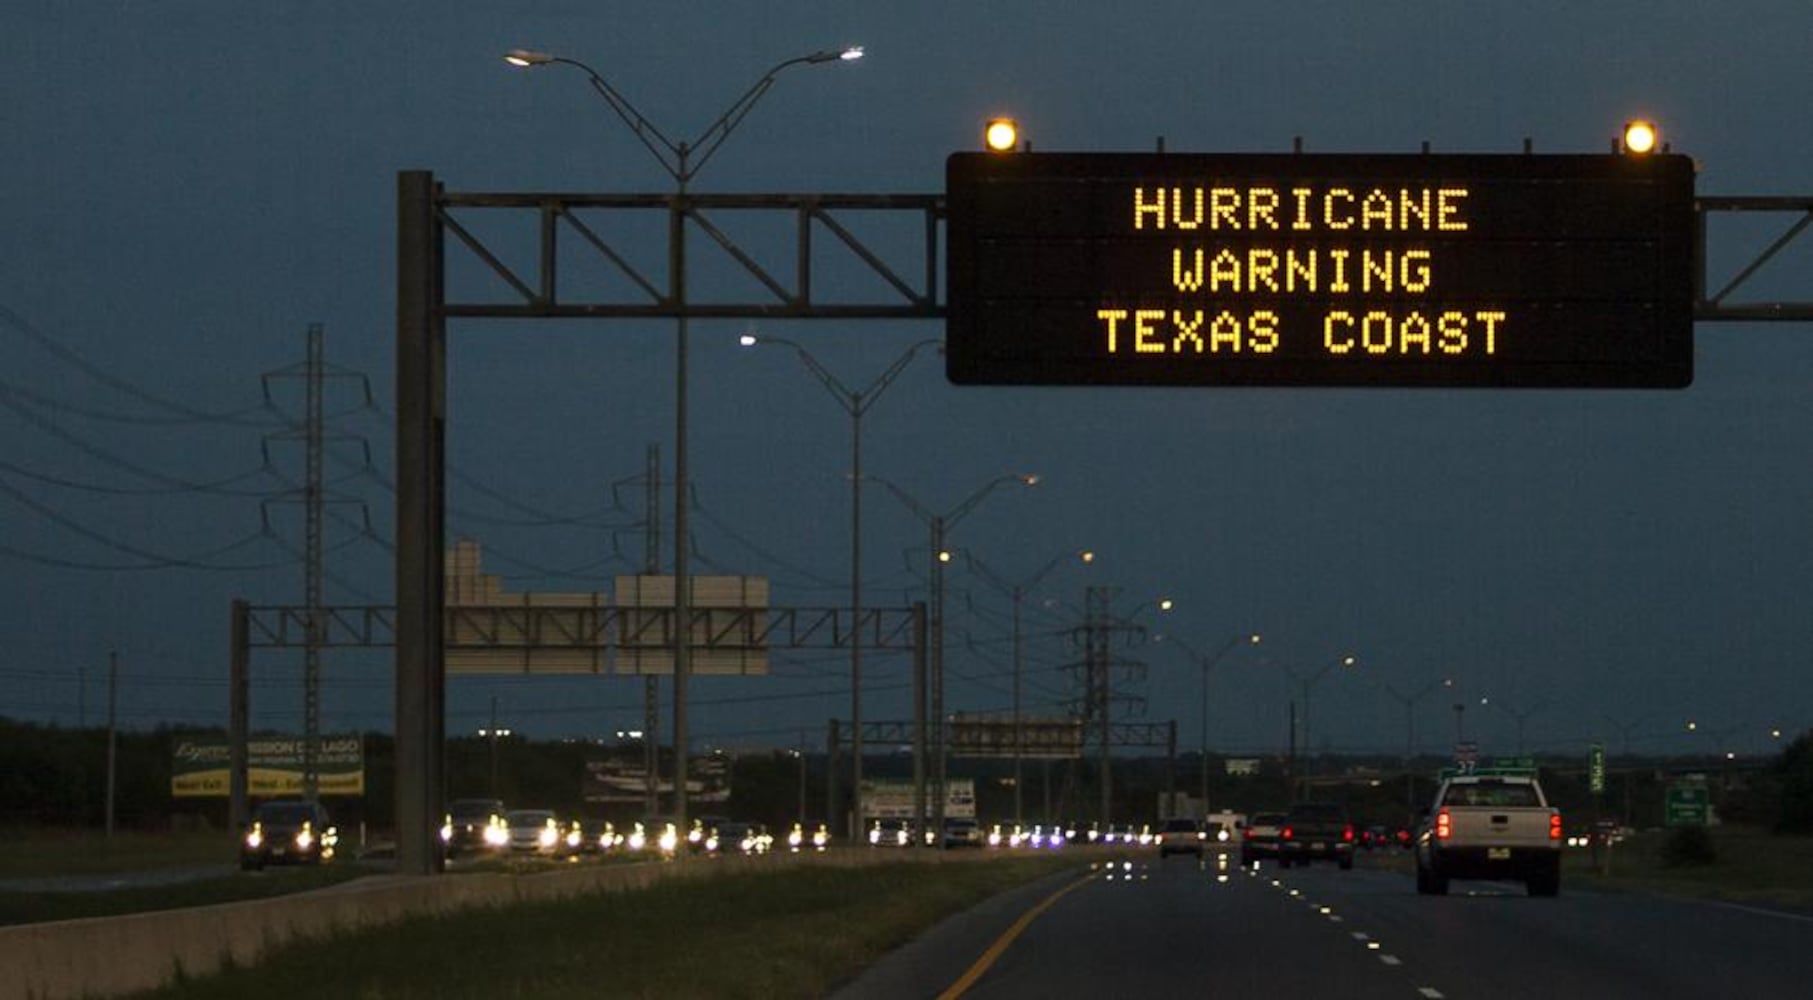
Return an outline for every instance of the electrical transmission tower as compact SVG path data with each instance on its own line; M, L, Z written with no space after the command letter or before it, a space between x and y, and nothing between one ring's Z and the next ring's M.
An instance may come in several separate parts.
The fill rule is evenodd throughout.
M1071 630L1073 641L1082 649L1083 659L1067 667L1075 673L1074 687L1080 694L1066 704L1073 716L1083 722L1085 748L1094 741L1098 752L1099 790L1099 822L1105 826L1112 822L1112 747L1116 741L1113 720L1145 715L1145 698L1116 687L1117 680L1122 684L1142 682L1146 675L1144 662L1115 656L1115 638L1121 636L1124 644L1144 635L1144 628L1114 616L1111 609L1114 588L1097 586L1086 589L1084 624Z
M306 359L302 364L266 373L262 378L266 405L276 409L271 390L273 380L297 378L305 382L305 416L299 428L266 436L264 462L270 466L269 442L275 440L304 441L305 469L303 484L265 502L300 502L304 509L304 647L302 769L304 798L312 803L319 797L320 693L320 655L324 640L325 624L323 591L324 569L323 543L325 508L328 503L358 503L364 516L365 530L369 532L369 513L361 499L329 495L324 480L324 455L329 436L325 429L325 380L330 377L359 379L367 408L373 404L369 381L360 373L330 368L325 364L323 324L311 323L307 331ZM361 437L333 434L334 439L356 441L365 449L365 465L370 465L369 447ZM269 532L268 512L263 526Z

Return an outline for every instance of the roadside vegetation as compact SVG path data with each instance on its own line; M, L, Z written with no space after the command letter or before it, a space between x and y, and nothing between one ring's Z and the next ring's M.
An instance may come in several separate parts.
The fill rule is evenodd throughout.
M0 926L157 911L273 897L321 888L372 874L368 869L354 865L332 865L319 868L268 869L261 873L232 874L175 883L93 891L0 891Z
M996 860L983 864L891 864L866 868L800 868L665 882L646 890L422 918L277 949L252 968L227 968L218 974L181 980L144 996L163 998L315 997L456 998L666 997L693 996L766 998L822 996L925 928L1004 890L1079 866L1076 859L1047 856Z
M61 875L81 875L232 863L236 858L236 844L232 836L218 831L176 832L119 831L111 839L95 829L38 829L0 830L0 879L34 878Z
M1607 888L1637 890L1813 911L1813 836L1774 833L1757 827L1719 826L1706 828L1709 855L1697 843L1683 848L1684 838L1668 831L1650 831L1631 836L1612 848L1608 864L1596 867L1589 851L1570 850L1565 878L1581 880L1576 883Z

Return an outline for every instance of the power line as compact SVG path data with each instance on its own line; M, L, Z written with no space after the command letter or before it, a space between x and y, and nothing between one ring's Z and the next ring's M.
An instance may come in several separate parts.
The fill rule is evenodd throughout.
M181 418L178 422L207 423L240 426L266 426L268 422L247 420L245 415L265 410L262 405L230 411L202 411L176 401L163 398L127 380L117 377L94 365L39 330L15 311L0 304L0 325L8 326L56 357L102 384Z

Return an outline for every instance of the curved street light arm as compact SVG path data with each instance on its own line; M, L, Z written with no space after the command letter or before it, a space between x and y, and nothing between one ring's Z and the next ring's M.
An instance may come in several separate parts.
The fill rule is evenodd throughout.
M863 475L863 480L881 485L905 505L909 510L923 521L929 524L937 517L924 507L912 496L886 478L874 475Z
M953 526L976 507L980 502L1001 485L1012 482L1018 482L1030 487L1036 484L1036 477L1024 474L1006 474L991 480L944 516L947 527Z
M854 402L854 413L859 416L863 414L885 390L912 361L919 349L932 345L941 345L942 341L937 338L928 338L911 345L863 390L859 392L844 390Z
M586 74L592 87L631 130L634 135L656 158L666 172L677 181L684 182L690 175L685 169L687 150L685 146L670 139L594 69L582 61L568 57L556 56L547 61L574 66Z
M677 178L683 183L691 179L723 144L753 108L774 84L778 74L791 66L834 61L836 53L830 53L831 59L821 58L829 53L814 53L781 61L765 73L689 145L682 144L679 148L683 176ZM687 166L688 154L696 154L698 159Z

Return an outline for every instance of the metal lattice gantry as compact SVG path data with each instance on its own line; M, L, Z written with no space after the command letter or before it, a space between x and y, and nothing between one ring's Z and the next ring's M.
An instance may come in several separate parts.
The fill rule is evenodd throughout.
M449 317L506 317L939 319L945 314L939 291L940 238L945 203L942 195L844 194L655 194L625 195L436 193L435 220L495 279L486 297L450 296L441 309ZM715 262L745 279L734 293L692 287L682 302L663 273L673 248L634 248L649 215L666 218L671 239L704 249L702 264ZM814 273L839 255L870 279L877 292L858 299L827 297L813 280ZM873 236L861 236L861 216L906 218L913 237L886 248ZM721 222L732 215L786 234L762 250L740 243Z
M1702 322L1813 321L1813 292L1798 301L1759 299L1734 301L1732 297L1802 236L1813 221L1813 196L1778 197L1736 196L1699 196L1695 203L1697 244L1695 256L1694 318ZM1763 215L1786 220L1787 226L1775 239L1758 250L1733 274L1708 295L1708 251L1715 217L1725 222L1758 219Z
M404 171L398 175L396 507L397 803L399 870L420 875L439 870L432 829L441 777L443 592L445 383L447 320L497 318L944 319L948 308L941 273L947 200L943 194L696 194L682 186L672 194L451 193L428 171ZM1696 199L1695 318L1705 322L1813 320L1813 295L1798 301L1735 301L1732 296L1799 237L1813 218L1813 197L1703 197ZM1789 230L1708 295L1707 254L1713 216L1774 212L1796 217ZM684 272L695 253L741 279L688 289ZM766 239L738 240L744 230L728 219L771 219ZM896 223L885 239L870 234L861 217ZM864 281L832 280L838 266Z
M229 697L230 823L236 827L247 821L250 660L253 649L398 647L397 608L374 605L328 606L254 606L244 601L232 602ZM441 645L446 652L488 651L668 649L674 640L674 610L670 607L455 606L444 607L448 640ZM925 613L923 604L910 607L869 607L854 615L851 608L690 608L694 646L702 650L844 649L857 637L869 649L913 653L916 685L923 686ZM468 670L462 673L518 673L522 671Z

